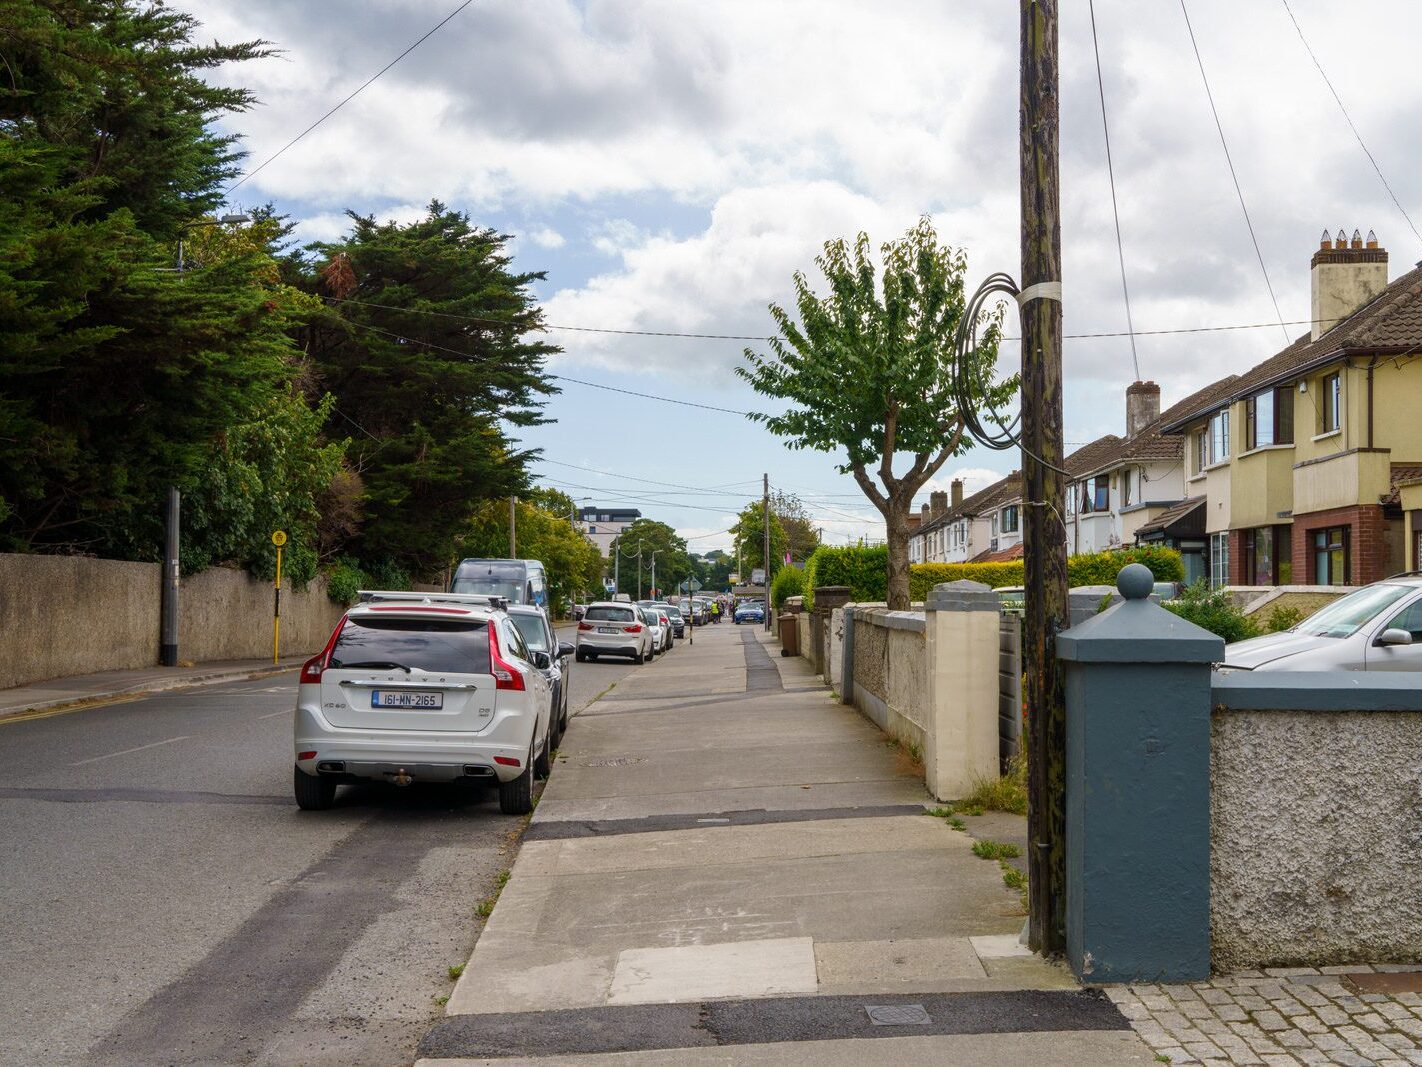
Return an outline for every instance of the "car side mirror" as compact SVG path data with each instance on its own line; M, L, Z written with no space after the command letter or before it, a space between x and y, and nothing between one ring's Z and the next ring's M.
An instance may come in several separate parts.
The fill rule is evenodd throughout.
M575 654L576 650L574 645L568 642L559 642L558 649L558 657L561 659Z
M1392 646L1411 645L1413 641L1412 635L1409 631L1394 627L1385 630L1378 639L1378 644L1384 646Z
M541 670L548 670L551 666L551 657L549 653L545 651L535 651L531 653L531 660L534 666Z

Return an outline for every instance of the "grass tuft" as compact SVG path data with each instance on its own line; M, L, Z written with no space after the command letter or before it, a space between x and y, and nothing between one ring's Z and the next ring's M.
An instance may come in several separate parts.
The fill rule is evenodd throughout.
M448 976L450 980L457 980L462 974L465 968L465 964L459 964L448 967Z
M995 779L981 779L970 794L958 803L958 810L968 813L980 814L985 810L1002 811L1025 816L1027 812L1026 758L1020 755L1012 760L1007 773Z
M975 855L983 859L996 860L1018 858L1021 854L1018 846L1011 843L996 842L989 840L980 840L973 843L972 850Z

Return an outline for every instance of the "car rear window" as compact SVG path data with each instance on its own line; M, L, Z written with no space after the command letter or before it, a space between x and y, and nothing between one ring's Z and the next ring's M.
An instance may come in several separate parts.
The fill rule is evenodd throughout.
M373 669L394 665L438 673L489 674L491 668L487 627L485 621L392 617L357 617L347 619L331 655L329 667L355 669L362 664L371 664Z
M631 607L595 606L587 609L584 620L625 623L630 623L635 621L634 611Z

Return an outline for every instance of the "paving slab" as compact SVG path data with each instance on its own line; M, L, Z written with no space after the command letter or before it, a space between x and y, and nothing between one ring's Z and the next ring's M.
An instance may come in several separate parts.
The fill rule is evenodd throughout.
M612 1004L681 1003L713 998L753 997L812 992L817 990L816 956L812 939L801 937L678 947L622 950L618 955L607 1003Z

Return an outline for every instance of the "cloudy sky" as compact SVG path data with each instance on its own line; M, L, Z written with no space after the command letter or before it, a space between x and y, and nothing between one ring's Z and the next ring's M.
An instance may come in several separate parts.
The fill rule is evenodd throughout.
M434 197L516 237L517 265L549 275L538 288L550 325L596 329L758 335L826 239L865 230L877 242L900 234L927 212L944 240L968 250L970 287L993 270L1018 273L1017 120L1017 5L1001 0L476 0L429 41L232 195L234 208L273 201L309 240L339 236L347 209L410 220ZM1137 338L1140 375L1160 382L1166 403L1273 354L1286 341L1246 229L1177 0L1096 0L1098 32L1134 321L1138 331L1275 323L1271 328ZM1322 228L1376 230L1398 275L1422 256L1422 245L1382 185L1296 33L1282 0L1189 0L1189 13L1282 318L1308 317L1308 262ZM874 531L873 512L830 455L794 451L736 414L671 404L566 382L548 412L557 422L526 435L547 457L539 476L588 502L630 505L676 526L698 550L725 546L732 515L759 491L761 472L807 501L833 543ZM218 72L221 80L255 89L262 106L229 122L259 164L452 10L457 0L177 0L218 40L266 38L282 56ZM1415 132L1422 126L1418 65L1422 23L1407 0L1290 0L1295 15L1404 209L1422 222L1422 175ZM1087 5L1062 4L1062 193L1066 332L1125 329ZM760 410L762 401L733 376L742 343L559 330L550 370L570 378L737 411ZM1125 337L1066 341L1066 439L1078 443L1124 428L1124 389L1136 376ZM1015 455L978 449L948 463L936 481L965 476L970 491L1016 466Z

